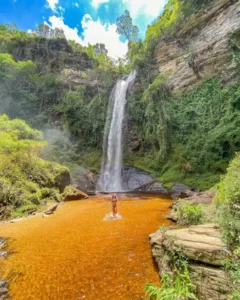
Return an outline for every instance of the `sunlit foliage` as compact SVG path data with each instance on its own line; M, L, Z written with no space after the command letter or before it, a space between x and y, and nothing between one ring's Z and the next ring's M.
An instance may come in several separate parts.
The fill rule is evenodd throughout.
M45 161L40 158L40 153L46 144L43 140L42 133L29 127L24 121L17 119L11 121L5 114L0 117L0 218L7 218L11 216L17 208L21 207L25 207L26 211L35 208L49 200L61 201L58 187L63 177L68 171L65 167Z

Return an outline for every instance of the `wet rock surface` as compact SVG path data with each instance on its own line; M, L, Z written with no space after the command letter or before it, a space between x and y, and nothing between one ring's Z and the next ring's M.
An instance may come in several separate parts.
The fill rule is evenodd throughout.
M79 167L77 171L72 175L74 184L77 188L78 189L83 191L88 194L94 194L95 192L98 180L98 175L95 173L91 171L81 167Z
M151 175L151 174L141 169L129 166L124 166L122 169L123 186L124 190L129 191L133 191L137 189L142 186L154 181L154 179Z
M136 191L141 192L155 193L168 194L169 192L163 185L161 182L157 181L151 181L151 182L141 186L140 187L136 189Z
M4 280L0 280L0 300L8 299L7 298L8 296L9 286L8 282Z
M196 286L197 295L200 300L212 299L213 300L223 300L228 299L227 293L229 293L231 286L229 279L229 275L223 270L223 261L229 258L230 254L225 243L221 240L219 227L213 223L204 225L190 226L189 228L169 230L170 231L163 232L159 230L149 236L150 243L152 248L152 254L158 266L160 275L161 277L165 273L172 274L173 271L170 265L170 256L181 249L182 253L189 259L189 272L192 283Z

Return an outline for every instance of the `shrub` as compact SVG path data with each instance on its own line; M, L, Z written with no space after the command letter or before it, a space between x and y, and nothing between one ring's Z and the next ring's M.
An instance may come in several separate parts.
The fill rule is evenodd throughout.
M239 186L240 178L240 154L236 154L236 156L230 164L226 174L221 180L217 187L217 192L215 196L215 200L217 205L218 220L222 233L224 239L230 247L234 248L240 246L240 184Z
M9 121L8 116L4 115L0 117L0 219L9 218L16 209L18 209L18 214L23 214L30 208L41 205L50 200L61 201L59 190L64 188L65 179L69 177L68 169L55 163L47 162L40 158L40 153L45 145L41 132L34 130L23 121L17 119Z
M152 284L147 284L144 289L146 291L146 295L148 299L153 300L160 300L164 299L166 300L170 300L183 299L181 300L193 299L197 300L197 298L194 293L195 287L191 282L189 275L189 273L187 267L185 266L183 273L180 272L175 275L174 279L170 278L167 274L164 274L161 280L161 286L160 288Z
M178 224L181 225L194 225L201 224L203 221L204 215L202 210L200 206L191 204L189 201L181 201L180 199L180 202L178 206L177 207L177 216Z

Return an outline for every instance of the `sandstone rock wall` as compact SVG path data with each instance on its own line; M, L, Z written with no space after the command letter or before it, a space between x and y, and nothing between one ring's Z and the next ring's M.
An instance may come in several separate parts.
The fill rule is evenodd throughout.
M228 273L224 271L223 264L229 258L230 254L226 246L221 239L220 235L219 226L212 224L203 225L191 226L188 228L174 230L170 230L164 233L160 231L158 231L150 236L150 243L152 247L152 254L158 265L160 277L165 273L171 274L173 270L171 268L171 254L180 250L189 259L189 272L192 283L196 286L196 291L197 295L200 300L225 300L229 299L228 295L231 289L231 285Z
M232 61L232 54L229 48L229 35L240 31L240 2L228 0L217 0L205 11L200 14L185 21L182 28L177 37L174 41L168 42L161 41L158 45L156 49L154 58L159 72L169 72L170 75L168 81L169 84L175 93L184 92L192 89L199 85L208 78L218 75L222 80L227 82L233 79L239 71L237 64Z

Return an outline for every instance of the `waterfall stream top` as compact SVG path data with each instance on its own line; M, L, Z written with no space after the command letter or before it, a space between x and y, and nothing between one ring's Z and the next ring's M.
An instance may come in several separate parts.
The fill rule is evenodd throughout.
M102 166L100 178L99 183L99 189L102 191L115 192L119 192L123 191L121 171L122 169L123 133L123 123L125 114L126 98L127 92L130 84L134 82L136 75L136 71L134 71L128 76L127 80L118 80L111 94L109 101L108 114L105 127L103 146L103 153Z

